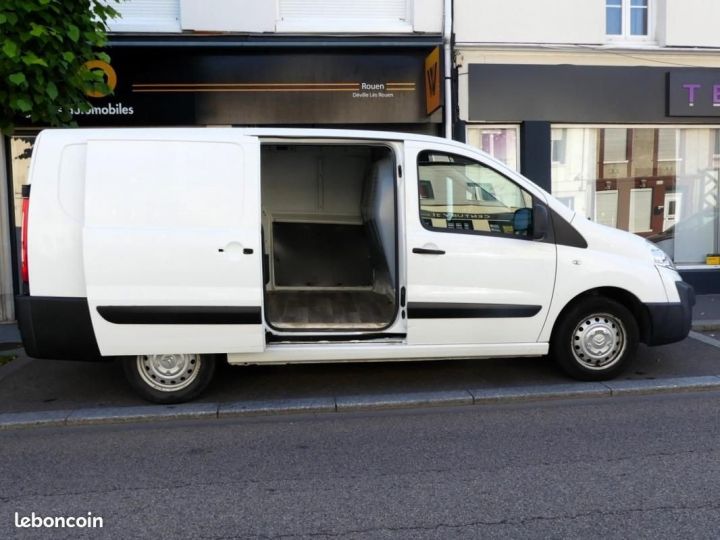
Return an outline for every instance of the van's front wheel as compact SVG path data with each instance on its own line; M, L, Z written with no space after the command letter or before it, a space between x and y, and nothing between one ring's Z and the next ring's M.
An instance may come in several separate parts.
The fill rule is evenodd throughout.
M573 378L584 380L605 380L613 378L625 370L634 358L638 343L639 335L638 325L632 313L620 303L610 299L599 297L590 297L572 307L565 313L555 329L551 343L551 355L564 371Z
M123 359L123 366L126 377L133 389L145 399L155 403L168 404L188 401L196 397L205 389L212 379L215 369L215 358L209 355L189 354L166 354L164 355L140 355Z

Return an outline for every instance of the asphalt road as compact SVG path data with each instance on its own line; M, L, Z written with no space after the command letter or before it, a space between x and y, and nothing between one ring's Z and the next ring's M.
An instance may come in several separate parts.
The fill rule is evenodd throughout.
M626 398L562 401L443 409L245 419L205 422L43 428L0 432L0 538L438 538L717 538L720 534L720 392ZM14 528L14 513L24 516L33 512L42 516L103 516L104 528L42 531Z

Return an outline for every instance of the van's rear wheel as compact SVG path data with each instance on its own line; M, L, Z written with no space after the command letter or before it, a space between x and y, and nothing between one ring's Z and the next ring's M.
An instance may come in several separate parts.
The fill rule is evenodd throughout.
M133 388L146 400L156 403L168 404L188 401L196 397L205 389L212 379L215 369L215 358L209 355L187 354L167 354L165 355L141 355L124 359L123 364L126 377Z
M554 331L551 343L551 354L554 359L567 374L574 378L582 380L606 380L615 377L627 368L634 358L638 343L639 333L637 321L629 310L616 301L601 297L589 297L572 307L565 313Z

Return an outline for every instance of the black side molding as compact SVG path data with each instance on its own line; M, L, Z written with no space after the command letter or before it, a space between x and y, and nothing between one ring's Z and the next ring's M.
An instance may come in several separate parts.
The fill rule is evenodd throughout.
M261 324L261 307L227 306L98 306L97 311L106 321L117 324L193 324L198 325L221 324Z
M423 319L468 318L521 318L534 316L541 310L541 306L531 305L489 304L455 303L411 302L408 305L408 318Z
M265 335L267 343L298 343L309 342L313 343L322 342L344 342L348 343L381 340L385 341L392 340L398 341L407 338L406 334L392 333L369 333L347 334L329 334L307 335L279 335L268 332Z
M444 250L435 249L421 248L416 247L412 249L412 253L419 254L442 255L446 253Z

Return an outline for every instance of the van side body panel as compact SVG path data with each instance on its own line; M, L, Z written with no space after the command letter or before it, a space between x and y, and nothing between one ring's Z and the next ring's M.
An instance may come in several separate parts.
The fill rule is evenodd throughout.
M82 247L82 230L84 215L84 191L86 135L72 130L60 131L44 131L38 137L34 151L29 180L32 187L28 219L28 263L30 271L30 294L34 296L53 296L82 298L86 297Z
M394 133L341 130L202 128L45 130L37 139L29 180L33 186L29 210L28 249L30 296L17 297L18 321L29 355L41 358L94 359L103 356L163 353L227 353L230 363L267 363L529 356L546 354L552 330L560 313L574 298L593 288L610 286L627 290L647 306L656 306L657 325L666 329L681 315L684 330L692 294L676 286L676 273L657 271L642 239L583 220L535 185L466 145L430 137ZM460 323L418 316L418 304L408 306L408 339L390 343L265 344L262 310L259 155L244 160L259 147L258 137L286 140L387 141L401 149L414 148L398 183L400 277L413 273L422 279L408 285L407 300L430 301L447 306L468 302L467 291L475 295L473 304L539 306L534 315L490 318L459 318ZM518 182L570 224L587 240L587 248L557 245L557 268L548 262L555 244L532 246L530 241L507 240L529 244L528 257L523 266L520 255L506 277L511 285L501 290L457 290L446 275L434 276L423 267L428 256L419 255L415 264L408 260L411 249L431 242L419 222L415 155L428 146L484 160ZM235 144L244 158L223 162L221 150L203 164L203 170L226 183L233 183L227 167L242 167L240 186L207 197L200 182L193 188L211 223L218 207L227 220L209 227L187 215L182 227L151 220L154 203L165 216L183 195L173 191L170 177L186 175L187 185L193 186L188 171L197 171L197 162L183 164L182 151L162 165L141 150L144 142L179 141L208 148ZM543 291L521 290L512 282L540 278L532 253L542 260ZM129 204L127 194L141 193L154 178L162 178L165 186L154 191L150 199L136 198L137 205ZM431 240L466 251L468 261L483 259L465 245L455 244L447 233L437 233ZM143 157L139 162L122 153L128 141ZM484 242L472 242L478 250ZM167 206L166 194L174 202Z

